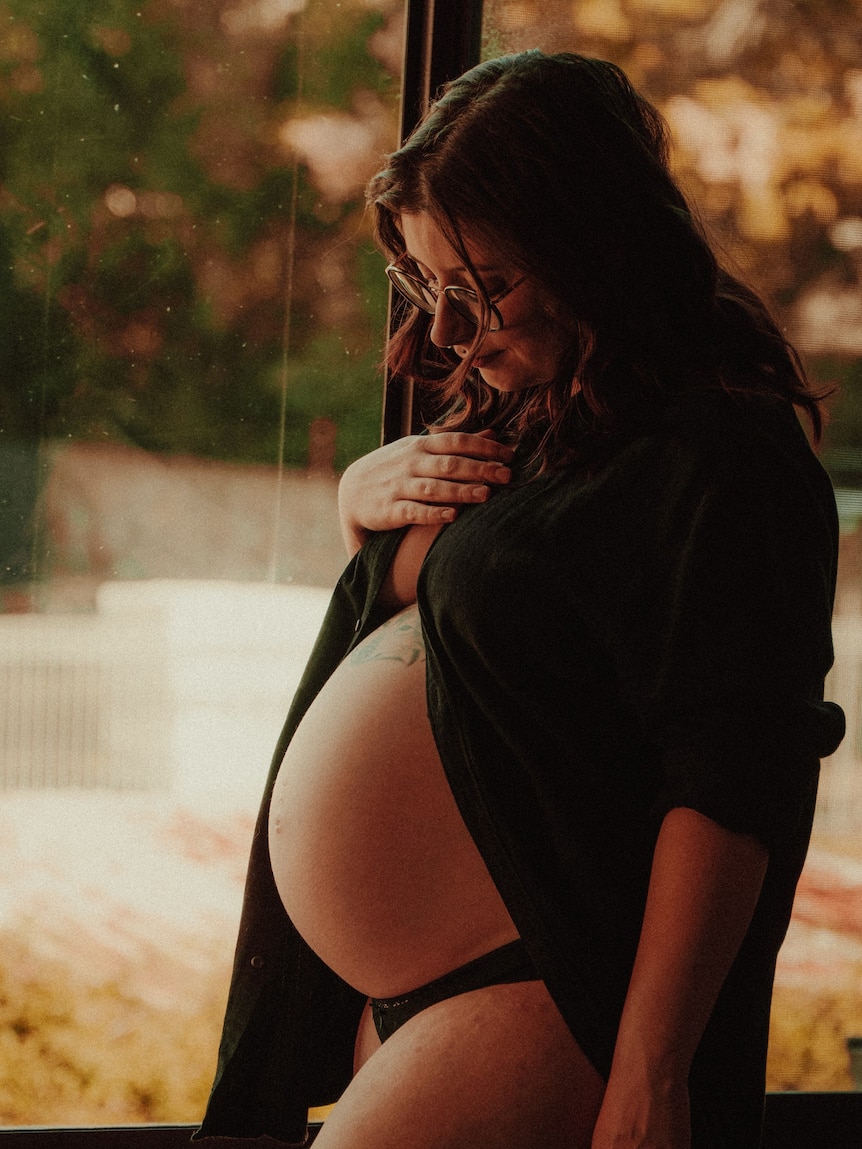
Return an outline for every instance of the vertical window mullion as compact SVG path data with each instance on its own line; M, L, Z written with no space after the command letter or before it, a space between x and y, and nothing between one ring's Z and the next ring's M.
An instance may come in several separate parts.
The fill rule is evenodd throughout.
M431 100L443 84L463 73L480 59L483 1L479 0L408 0L401 112L401 141L405 140L425 113ZM411 382L386 372L384 394L382 440L386 443L420 429L422 414ZM389 330L392 324L392 295L390 289Z

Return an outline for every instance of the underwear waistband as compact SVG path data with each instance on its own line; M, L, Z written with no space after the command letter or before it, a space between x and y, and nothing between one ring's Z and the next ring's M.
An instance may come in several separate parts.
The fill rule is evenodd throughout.
M495 949L453 970L439 978L406 993L390 998L371 998L372 1014L378 1034L383 1042L408 1020L431 1005L466 992L492 985L538 980L539 975L523 941L519 938Z

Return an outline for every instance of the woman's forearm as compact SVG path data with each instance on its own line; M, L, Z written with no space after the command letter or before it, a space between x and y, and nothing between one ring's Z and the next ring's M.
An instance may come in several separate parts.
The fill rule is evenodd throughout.
M768 860L768 850L754 837L733 833L693 810L680 807L667 813L657 842L642 933L617 1043L620 1059L645 1056L653 1066L687 1071L719 992L750 923L759 896Z
M768 849L753 837L732 832L693 810L680 807L669 812L663 823L656 847L640 941L619 1030L610 1078L594 1145L687 1145L685 1137L672 1129L687 1120L687 1082L690 1065L721 988L747 930L759 896L768 861Z

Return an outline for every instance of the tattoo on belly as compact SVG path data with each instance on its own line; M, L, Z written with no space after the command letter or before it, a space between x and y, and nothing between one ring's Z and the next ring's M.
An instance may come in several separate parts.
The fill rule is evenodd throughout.
M425 658L425 651L418 610L414 607L397 615L383 624L348 655L348 662L354 665L378 660L397 661L408 667Z

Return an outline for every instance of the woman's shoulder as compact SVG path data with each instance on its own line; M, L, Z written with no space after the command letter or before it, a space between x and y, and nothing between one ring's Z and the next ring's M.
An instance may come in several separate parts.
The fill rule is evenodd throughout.
M634 537L649 537L658 530L680 533L708 507L731 522L740 519L800 523L807 520L820 531L832 533L835 526L835 501L830 481L814 452L792 405L763 396L741 396L715 391L695 391L674 397L649 423L627 437L586 483L573 472L570 485L572 508L586 509L605 528L611 521Z
M791 403L767 395L741 394L716 389L693 391L674 396L651 424L632 436L615 461L622 468L632 463L643 466L650 460L659 473L666 471L700 477L710 483L739 485L748 482L756 484L781 475L790 483L795 479L820 484L826 477Z

